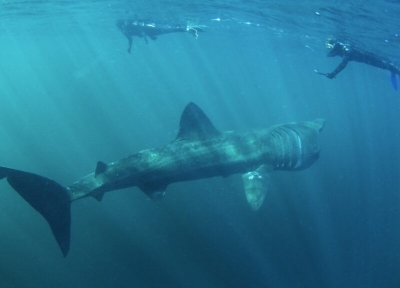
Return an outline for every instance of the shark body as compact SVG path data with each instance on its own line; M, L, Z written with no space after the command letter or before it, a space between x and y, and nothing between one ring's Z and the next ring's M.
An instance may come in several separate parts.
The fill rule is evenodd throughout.
M52 180L36 174L0 166L0 179L7 178L8 183L33 207L47 220L64 256L68 254L70 243L70 202L90 196L100 201L106 192L136 186L154 200L162 197L168 185L172 183L221 176L225 177L234 174L242 174L246 197L253 210L258 210L262 204L269 186L270 174L275 170L302 170L312 165L319 157L318 135L324 125L324 120L320 119L307 122L296 122L273 126L269 128L244 131L218 131L200 108L195 103L189 103L182 114L177 137L171 143L155 148L143 150L119 161L107 164L98 161L95 171L69 186L65 187Z

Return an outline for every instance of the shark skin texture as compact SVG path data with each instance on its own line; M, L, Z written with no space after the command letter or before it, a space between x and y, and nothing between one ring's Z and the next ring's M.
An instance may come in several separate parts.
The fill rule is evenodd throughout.
M218 131L209 119L197 105L191 102L186 107L181 116L178 135L172 142L162 146L144 150L115 162L107 164L99 161L95 171L69 186L65 187L54 181L42 176L28 172L0 166L0 179L6 178L12 188L46 219L64 256L68 254L70 246L71 202L91 196L100 201L107 192L136 186L152 199L156 200L162 198L168 185L173 183L220 176L225 177L235 174L241 174L248 203L253 210L258 210L264 201L268 190L272 172L276 170L304 170L317 161L320 150L318 137L324 126L325 120L317 119L313 121L295 122L278 125L267 128L242 131Z

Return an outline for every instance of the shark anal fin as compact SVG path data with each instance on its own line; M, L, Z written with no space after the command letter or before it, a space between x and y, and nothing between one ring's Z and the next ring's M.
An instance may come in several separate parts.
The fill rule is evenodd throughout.
M219 135L220 133L213 125L212 123L202 110L195 104L191 101L185 108L181 116L178 135L177 134L176 140L187 139L205 139L210 137Z
M101 202L105 193L103 191L102 193L92 194L91 196L97 200L97 201Z
M265 165L261 165L257 170L246 173L242 175L243 182L247 201L253 210L257 212L263 203L269 187L270 181L270 176L272 171L273 171L272 167L266 167Z
M38 175L22 171L1 167L0 168L0 176L6 175L8 183L18 192L21 197L25 199L28 203L46 219L60 248L61 248L64 257L68 254L70 243L70 226L71 222L70 199L67 189L60 185L54 181Z
M97 164L95 171L95 178L100 174L104 173L107 169L108 165L105 163L101 161L98 161Z

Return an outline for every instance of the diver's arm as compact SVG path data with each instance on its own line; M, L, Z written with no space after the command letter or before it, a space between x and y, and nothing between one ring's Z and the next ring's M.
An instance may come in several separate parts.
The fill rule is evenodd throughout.
M131 53L132 43L132 36L130 35L126 35L125 33L126 38L127 37L129 44L127 51L129 53Z
M342 60L342 62L338 65L336 69L330 73L325 74L325 76L330 79L331 79L335 78L337 74L341 72L347 65L347 64L349 61L349 56L347 55L345 55Z

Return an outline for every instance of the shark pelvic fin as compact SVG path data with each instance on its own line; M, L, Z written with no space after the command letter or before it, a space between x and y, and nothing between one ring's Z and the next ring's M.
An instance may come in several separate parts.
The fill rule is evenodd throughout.
M104 173L107 169L108 165L105 163L101 161L98 161L97 164L95 171L95 178L100 174Z
M165 194L165 191L167 187L167 185L162 184L158 184L158 185L150 183L145 183L147 184L142 184L138 185L139 189L143 192L153 200L158 200L162 199Z
M185 108L181 116L179 127L179 131L177 136L175 140L190 139L205 139L210 137L219 135L220 133L213 125L212 123L202 110L195 104L191 101Z
M70 208L70 198L67 189L60 185L54 181L38 175L18 170L16 170L4 167L0 167L0 179L7 177L8 182L19 194L23 198L37 211L46 219L61 250L65 258L68 253L70 245L70 225L71 221Z
M269 187L270 181L270 176L273 170L273 168L265 165L261 165L257 170L246 173L242 175L243 182L247 201L253 210L257 212L263 203Z

